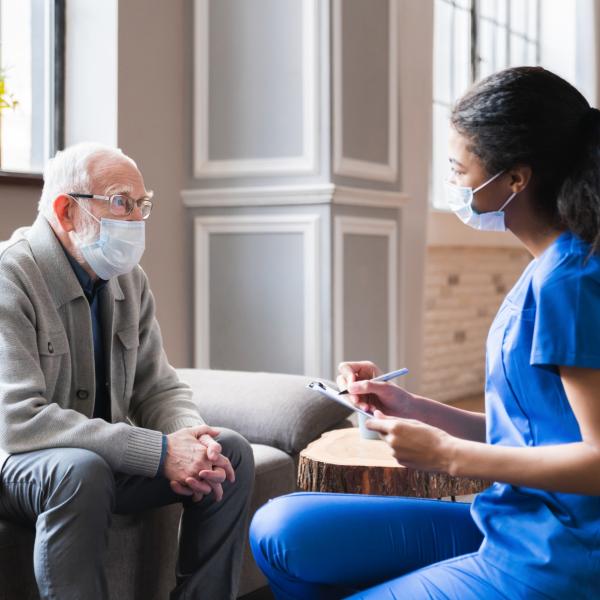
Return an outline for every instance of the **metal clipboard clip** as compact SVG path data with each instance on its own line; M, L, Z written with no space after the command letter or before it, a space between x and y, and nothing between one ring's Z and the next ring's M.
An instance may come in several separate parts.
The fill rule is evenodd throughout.
M310 382L306 387L317 392L355 412L362 414L369 418L373 418L373 414L359 408L343 397L345 396L340 396L339 391L329 386L320 381L316 380Z

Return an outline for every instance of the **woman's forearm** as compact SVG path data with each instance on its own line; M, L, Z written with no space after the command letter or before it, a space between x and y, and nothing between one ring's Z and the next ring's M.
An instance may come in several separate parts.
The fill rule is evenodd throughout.
M485 414L456 408L428 398L416 396L417 401L414 406L414 414L410 417L444 430L451 435L460 438L480 442L485 442L486 438L486 433Z
M448 471L451 475L485 479L509 483L515 485L537 488L553 491L589 495L600 495L600 448L587 442L578 442L560 445L529 447L514 447L484 444L457 438L450 440Z

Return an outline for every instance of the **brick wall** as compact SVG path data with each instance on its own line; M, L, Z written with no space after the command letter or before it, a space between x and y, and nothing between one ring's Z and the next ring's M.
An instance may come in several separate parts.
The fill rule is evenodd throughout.
M425 280L425 308L422 394L443 401L450 401L483 394L485 369L485 344L488 330L501 303L531 258L525 250L508 248L452 247L433 247L428 250Z

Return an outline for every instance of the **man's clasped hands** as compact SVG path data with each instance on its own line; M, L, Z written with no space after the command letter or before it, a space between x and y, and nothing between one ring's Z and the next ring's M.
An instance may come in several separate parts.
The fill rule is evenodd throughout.
M185 428L172 433L167 436L167 449L163 467L163 474L170 482L171 487L174 492L181 495L192 496L192 501L197 502L212 492L216 501L220 501L223 496L222 484L227 480L231 482L235 481L235 473L230 461L223 455L221 446L214 438L219 435L219 431L206 425Z

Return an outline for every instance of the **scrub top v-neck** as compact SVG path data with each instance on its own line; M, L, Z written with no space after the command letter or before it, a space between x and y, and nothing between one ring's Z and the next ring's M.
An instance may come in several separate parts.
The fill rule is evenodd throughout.
M566 231L540 256L531 262L503 303L490 330L487 343L486 386L487 441L492 444L526 447L575 443L582 440L580 430L562 385L558 366L571 366L600 369L600 256L589 256L590 246ZM485 536L480 555L503 570L515 574L532 585L547 589L554 584L560 587L569 579L583 591L600 590L600 497L547 491L495 482L489 489L477 496L472 508L472 515ZM590 477L600 477L600 473L590 473Z

